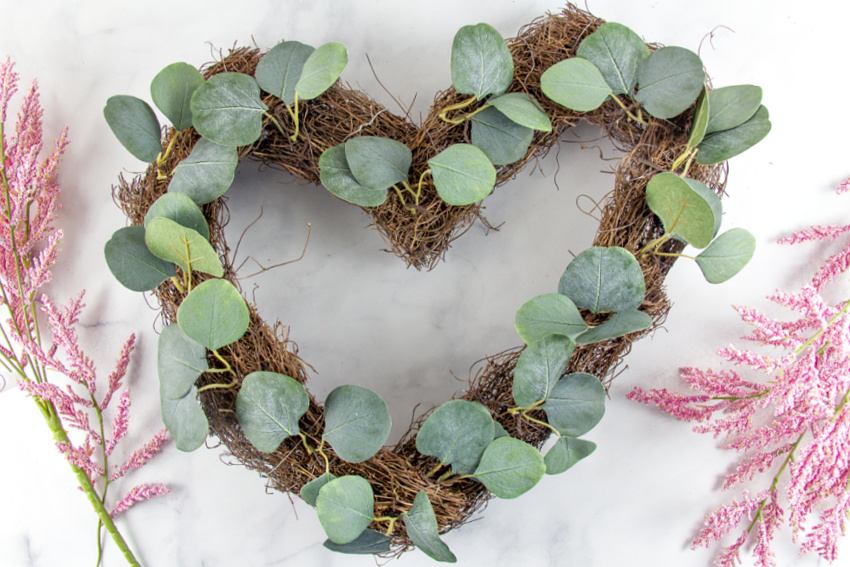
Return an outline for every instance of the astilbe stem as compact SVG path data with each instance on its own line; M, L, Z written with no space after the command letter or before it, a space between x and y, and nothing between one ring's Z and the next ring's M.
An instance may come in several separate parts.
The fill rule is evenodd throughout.
M735 450L742 456L734 471L726 476L724 491L768 475L769 487L752 500L745 490L742 501L734 500L706 517L705 525L691 546L707 547L739 529L737 541L724 548L714 561L722 567L740 564L740 550L751 540L757 566L768 567L777 565L771 543L783 522L788 521L795 542L802 538L801 553L815 552L831 562L838 558L837 541L845 533L850 511L850 313L850 298L832 306L821 295L822 290L850 268L850 239L842 250L826 260L810 282L794 293L777 291L768 299L794 312L797 318L789 321L775 320L749 307L735 307L743 321L754 328L744 339L756 343L760 352L732 347L719 350L718 354L733 366L747 369L755 378L746 381L734 370L715 371L686 368L680 374L697 394L684 395L664 390L645 391L636 387L627 397L657 407L678 419L696 423L694 431L724 437L722 448ZM850 226L815 226L779 240L789 244L841 238L850 233ZM839 186L838 193L850 192L850 179Z
M103 394L99 399L95 366L79 345L75 327L84 304L82 293L61 309L38 291L50 278L50 271L56 260L61 233L54 225L58 208L59 186L57 176L58 163L67 145L67 131L63 130L48 156L42 160L42 114L35 82L21 101L14 136L7 141L5 125L9 103L16 90L18 78L10 61L0 62L0 307L6 307L8 318L0 328L0 356L4 367L15 375L19 388L32 398L45 419L59 451L65 458L98 517L97 538L97 565L102 559L101 529L106 529L130 565L140 565L112 519L137 502L169 492L166 486L144 484L131 489L110 510L106 503L109 484L142 465L162 449L167 434L163 429L119 467L112 467L108 459L127 432L130 406L130 393L122 384L135 342L134 335L126 341ZM39 319L39 302L50 333L43 335ZM52 376L63 376L68 383L62 385L49 381ZM109 427L104 420L104 413L108 410L115 414ZM116 393L119 401L113 411L109 406Z

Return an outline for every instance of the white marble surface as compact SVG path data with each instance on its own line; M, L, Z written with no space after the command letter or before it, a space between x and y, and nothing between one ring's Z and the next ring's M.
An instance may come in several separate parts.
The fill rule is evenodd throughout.
M602 18L627 24L650 41L699 49L716 86L753 82L763 86L774 130L761 145L732 161L724 226L745 226L758 237L759 252L745 272L724 286L706 285L695 265L677 265L667 282L675 306L664 328L637 345L613 387L606 418L588 437L600 445L596 454L563 476L547 477L530 493L514 501L492 501L480 519L444 537L463 566L700 566L710 564L713 552L687 549L705 513L727 500L716 489L732 458L682 424L623 398L634 386L678 388L677 367L718 365L714 351L745 332L729 305L735 302L765 307L764 296L778 287L797 288L829 247L790 249L773 244L779 236L810 223L845 223L850 202L830 190L850 173L845 105L850 79L846 71L846 7L832 0L758 2L737 0L592 0L588 8ZM338 40L348 46L350 62L342 77L392 107L370 71L366 53L385 86L418 113L426 111L435 92L450 85L449 56L452 37L460 26L486 20L508 37L533 18L562 7L554 0L265 1L225 2L67 0L63 2L0 0L0 51L15 60L24 85L38 77L49 139L68 123L72 142L62 166L64 247L50 292L57 301L88 289L81 336L105 376L123 338L135 331L140 340L129 378L135 396L128 449L156 432L160 422L155 369L155 315L141 295L124 290L111 277L102 258L103 243L125 222L109 195L118 173L142 169L112 137L100 113L107 97L121 92L147 98L149 81L165 65L180 60L199 65L233 44L269 47L284 38L315 44ZM406 269L401 261L381 251L383 243L358 210L334 200L321 189L299 186L286 176L243 165L230 198L236 213L229 233L234 240L263 205L266 216L248 234L241 250L267 264L294 258L302 251L308 220L314 230L304 260L243 284L255 293L265 318L287 322L304 358L318 370L309 388L321 398L338 383L360 383L377 391L387 400L395 423L391 441L405 429L416 404L437 405L462 385L472 362L520 343L512 325L515 308L536 294L553 291L571 253L588 246L595 223L577 211L577 194L603 195L612 185L596 149L567 144L486 201L486 216L503 230L488 234L479 224L453 246L444 263L428 274ZM222 465L222 449L211 439L209 448L185 455L172 447L125 481L166 482L173 492L131 509L118 523L146 566L368 566L374 559L330 554L314 512L299 500L264 491L264 480L250 470ZM0 565L69 566L94 564L95 519L31 403L9 385L0 393ZM777 546L781 565L818 566L815 557L798 558L785 533ZM390 564L406 567L434 564L417 550ZM105 567L123 564L113 543L108 540ZM599 133L582 126L580 136L590 141Z

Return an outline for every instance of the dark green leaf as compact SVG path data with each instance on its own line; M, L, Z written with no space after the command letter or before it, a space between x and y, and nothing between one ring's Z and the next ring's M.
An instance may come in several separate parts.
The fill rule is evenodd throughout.
M403 521L412 542L421 550L432 559L441 562L456 563L456 557L439 537L438 526L433 508L425 491L419 491L410 510L402 515Z
M372 523L374 515L374 496L372 488L368 481L360 476L348 475L332 480L322 487L317 498L316 507L320 523L329 539L338 544L344 544L354 541Z
M176 400L185 397L193 387L196 381L209 367L204 346L186 336L179 328L178 324L171 324L164 328L158 340L158 347L157 366L160 385L160 394L162 398Z
M575 57L557 63L545 71L541 77L541 89L547 97L561 105L579 112L588 112L596 109L613 93L599 69L592 63L579 57Z
M154 255L164 260L177 264L186 272L189 268L190 263L193 270L210 274L220 278L223 274L223 267L215 251L207 239L196 231L181 225L170 219L162 217L156 217L149 222L145 232L145 242L147 246Z
M124 286L133 291L146 291L154 289L167 278L175 276L176 272L172 263L163 260L153 255L145 244L145 229L141 226L128 226L120 229L114 233L104 248L105 259L110 270L117 280Z
M547 400L542 407L546 412L549 424L556 428L563 436L578 437L586 433L596 426L603 417L605 408L605 391L599 379L592 375L584 373L572 373L564 377L556 384Z
M197 88L191 99L190 105L193 116L193 123L197 131L204 137L218 144L226 146L246 146L258 140L262 132L262 116L269 109L260 98L260 89L253 77L241 73L227 72L215 75Z
M694 148L704 139L710 114L710 100L707 95L707 91L704 86L702 93L698 96L688 142L688 148Z
M471 140L473 145L482 151L494 165L505 165L513 163L524 158L533 137L533 129L518 124L507 117L494 107L489 107L474 115L471 119Z
M710 283L722 283L737 274L751 259L755 251L756 241L752 234L742 228L734 228L717 237L705 250L696 257L696 261L703 273L706 280Z
M327 483L336 478L335 476L328 472L326 472L305 484L300 491L300 495L303 500L311 506L315 507L319 492Z
M345 46L339 43L332 42L322 45L310 54L304 63L301 74L295 86L295 90L299 99L304 100L312 100L319 96L334 84L348 63L348 55Z
M192 95L197 88L205 82L203 77L195 67L186 63L178 62L165 67L153 80L150 88L152 99L155 104L171 122L178 131L191 127L193 123L190 102Z
M191 452L203 445L209 430L209 424L205 414L197 398L197 390L193 385L185 397L175 400L161 397L161 408L163 422L174 439L177 449L186 452Z
M551 131L552 127L550 119L535 98L525 93L518 92L505 94L497 97L490 98L487 102L498 110L513 122L531 129L547 132Z
M576 53L577 56L588 60L597 67L614 93L632 95L637 81L637 74L639 63L650 54L649 48L639 36L629 28L619 23L609 22L603 24L581 42Z
M663 119L674 118L692 105L704 87L705 81L705 74L702 63L698 55L684 48L672 46L658 49L641 61L638 73L638 89L635 98L650 115Z
M204 239L208 240L210 235L208 223L203 213L188 195L177 193L165 193L152 204L144 218L144 226L147 227L153 219L161 217L169 219L184 227L192 229L201 235Z
M755 115L761 105L762 91L760 87L752 85L736 85L713 89L709 94L709 98L711 110L710 117L707 125L706 134L732 129L744 123Z
M394 185L408 180L408 174L412 159L412 154L409 148L403 144L392 139L370 136L360 136L349 139L344 145L346 161L351 172L359 184L377 191L385 191Z
M323 545L328 549L335 552L347 554L364 555L376 555L386 553L391 550L391 546L392 538L383 534L368 529L363 532L354 540L346 544L337 544L330 540L326 540Z
M462 400L453 400L443 404L435 410L421 426L416 437L416 448L421 454L437 457L441 464L451 464L453 473L466 474L474 470L483 452L493 439L494 431L492 418L488 410L481 403Z
M496 172L494 166L483 152L474 146L466 144L453 144L428 161L434 181L435 187L442 200L451 205L458 206L468 205L482 200L493 191L496 180Z
M345 144L339 144L324 151L319 159L320 175L320 180L327 190L339 198L351 203L366 207L375 207L384 203L387 198L387 188L375 189L360 184L352 173L346 158Z
M384 445L391 429L391 419L385 402L379 395L365 388L353 384L335 388L329 395L325 404L325 429L322 438L329 443L340 458L351 463L357 463L367 460L377 453Z
M260 87L265 91L278 97L287 105L294 104L295 100L296 85L301 76L305 62L316 49L311 46L295 41L285 41L278 44L262 56L256 68L255 77Z
M646 193L647 205L662 221L665 231L672 235L678 235L691 245L700 248L706 247L714 236L717 224L716 211L701 192L697 191L689 182L673 173L665 172L654 175L647 185Z
M771 126L767 109L762 105L753 117L743 124L733 129L715 133L708 136L699 144L696 159L699 164L709 165L724 161L745 151L759 142L769 133Z
M217 144L205 138L201 138L196 143L191 153L179 163L169 184L168 189L169 193L184 193L199 205L209 203L224 194L232 184L238 162L238 153L236 147Z
M160 125L155 113L147 103L136 97L125 95L117 95L109 98L103 112L108 125L116 137L127 150L135 157L145 162L154 162L162 150Z
M652 318L647 314L637 310L628 310L615 313L607 320L594 328L588 330L577 337L576 342L579 345L589 344L619 337L631 333L647 329L652 325Z
M275 451L286 438L299 433L299 420L306 412L309 406L309 396L301 384L289 376L272 372L256 371L247 375L244 379L236 399L236 416L247 439L261 452L268 453Z
M474 95L480 100L491 94L499 95L507 91L513 78L514 69L513 59L505 42L497 30L486 23L463 26L454 37L451 55L451 73L453 85L456 91L463 94Z
M546 474L553 475L563 473L574 465L594 452L597 446L592 442L569 437L561 437L547 453L544 459L546 467Z
M586 308L595 313L611 311L621 311L638 308L642 304L645 294L645 281L639 264L630 252L620 247L592 247L582 252L572 260L565 270L559 282L559 292L567 296L580 308Z
M196 286L184 299L178 308L177 320L181 330L189 337L211 350L216 350L241 338L247 330L250 321L248 307L238 290L228 280L218 279L210 279Z
M550 334L563 335L574 340L579 335L585 332L588 328L574 303L565 295L557 293L538 296L523 304L517 312L515 318L515 326L520 337L528 344L537 341Z
M575 343L569 338L559 335L547 335L542 338L529 344L521 354L515 366L512 391L515 402L519 407L529 407L535 403L548 398L553 388L567 367L570 358L575 348Z
M486 449L473 476L480 481L495 495L500 498L509 499L517 497L526 492L539 482L545 473L546 468L543 457L533 446L512 437L503 437L493 441Z

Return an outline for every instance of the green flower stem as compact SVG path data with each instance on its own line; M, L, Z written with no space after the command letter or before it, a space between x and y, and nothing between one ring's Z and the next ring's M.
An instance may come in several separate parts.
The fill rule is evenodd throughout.
M612 93L610 96L625 112L632 120L639 123L644 125L648 125L648 122L643 119L642 113L638 116L632 114L628 108L617 96Z
M291 142L296 142L298 137L300 127L298 111L299 111L298 100L298 94L296 91L295 96L294 105L294 109L287 104L285 105L288 112L294 124L294 134L290 138Z
M466 116L459 118L452 119L448 118L448 113L456 110L460 110L469 106L477 100L477 96L473 96L461 102L447 107L440 113L439 118L445 122L450 124L457 125L463 123L467 118Z
M373 518L373 522L378 522L387 521L389 524L387 529L385 535L389 536L392 534L395 523L400 517L381 516L383 517L377 517Z

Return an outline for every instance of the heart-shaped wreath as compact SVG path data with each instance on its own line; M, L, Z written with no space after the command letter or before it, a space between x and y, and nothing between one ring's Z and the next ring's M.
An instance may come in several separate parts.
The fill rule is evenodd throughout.
M437 96L433 108L419 127L336 81L347 61L345 47L331 42L316 49L294 41L283 42L264 54L255 49L238 49L200 71L182 62L168 66L152 82L152 99L175 126L162 130L151 106L132 96L113 96L103 112L116 135L134 155L152 163L144 175L120 182L113 192L132 225L117 231L104 250L111 270L127 288L156 291L165 323L158 352L163 419L182 450L199 448L211 430L240 462L265 476L280 491L297 492L316 509L332 550L390 555L416 546L438 561L455 561L438 535L462 524L493 495L511 499L533 487L543 475L563 472L593 451L596 445L580 438L603 417L606 381L633 341L661 323L669 308L661 283L686 243L705 250L695 258L709 282L721 282L735 274L751 257L755 240L741 228L719 234L726 159L757 143L771 127L759 88L747 85L709 90L700 57L684 48L648 46L631 30L568 5L564 12L534 21L507 42L489 25L464 26L456 35L452 52L452 88ZM434 268L453 240L480 217L480 200L558 142L565 131L580 119L600 125L623 154L592 248L581 253L566 267L557 292L533 298L517 311L516 328L527 346L490 357L462 396L422 415L394 447L384 447L391 426L386 404L375 393L353 384L334 389L322 406L303 387L307 374L281 323L267 324L240 294L223 229L228 214L223 196L241 159L249 158L280 167L363 208L397 255L416 268ZM544 457L538 450L553 433L558 439Z

